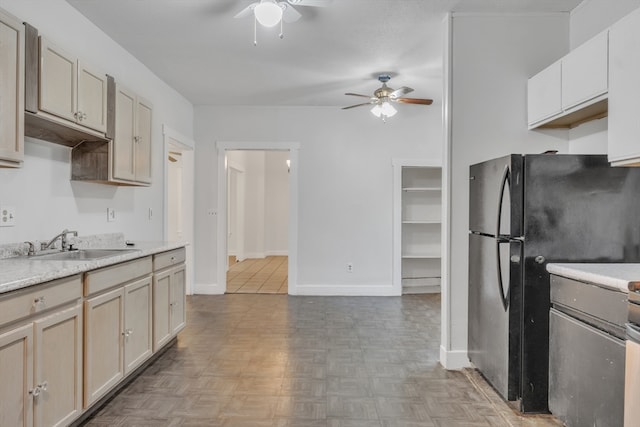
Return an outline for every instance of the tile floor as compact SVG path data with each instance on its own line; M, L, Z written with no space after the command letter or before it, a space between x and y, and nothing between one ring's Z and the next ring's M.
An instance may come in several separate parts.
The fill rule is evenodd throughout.
M87 426L123 426L242 427L246 426L311 427L473 427L562 426L552 416L517 416L474 370L446 371L438 363L440 332L440 296L436 294L395 297L295 297L283 295L233 295L188 297L188 324L174 345L86 423Z
M271 256L263 259L246 259L240 262L232 262L231 257L229 264L230 268L227 272L227 293L255 293L278 294L288 294L288 256Z

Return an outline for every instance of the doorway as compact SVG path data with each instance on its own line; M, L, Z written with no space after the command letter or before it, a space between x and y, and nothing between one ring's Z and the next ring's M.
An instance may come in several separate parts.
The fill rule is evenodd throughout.
M298 222L298 143L262 143L218 142L218 235L227 237L218 240L217 271L218 282L227 290L227 280L229 265L229 232L236 239L230 243L235 246L236 257L263 259L267 264L265 272L272 271L272 277L277 270L279 275L286 271L287 294L296 295L297 274ZM230 223L228 204L233 203L237 204L233 208L237 214L239 208L237 200L239 192L236 193L236 199L230 198L230 189L233 185L238 189L244 184L246 192L248 178L247 169L233 161L233 155L229 156L230 151L274 153L279 153L289 160L288 165L285 161L282 167L287 169L286 175L288 182L288 204L286 208L288 220L286 226L286 250L287 262L276 265L278 259L267 259L267 257L283 257L278 248L268 248L263 244L275 236L269 235L275 230L250 231L245 228L243 243L243 247L239 246L239 226ZM266 196L263 191L261 198L244 197L245 202L244 211L245 216L254 211L264 210ZM275 283L268 286L274 294ZM229 169L236 169L236 172L230 174ZM279 203L276 198L270 202ZM228 229L235 226L235 237L234 230ZM258 265L252 269L261 269ZM263 247L262 251L255 249ZM237 215L235 221L239 221Z
M163 129L164 141L164 168L165 172L164 187L165 192L164 203L164 240L169 241L194 242L194 235L193 219L194 213L194 164L193 141L164 125ZM186 249L186 294L193 294L193 245L187 244ZM150 209L149 218L151 219L153 214Z
M228 150L226 154L227 160L227 252L228 260L226 293L242 293L271 294L288 292L288 234L289 200L289 152L274 150Z

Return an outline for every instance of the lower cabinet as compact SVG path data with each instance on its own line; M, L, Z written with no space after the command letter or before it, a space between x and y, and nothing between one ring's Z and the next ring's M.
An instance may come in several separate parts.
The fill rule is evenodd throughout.
M5 426L28 427L33 426L33 365L32 361L33 353L33 327L31 323L10 330L0 335L0 378L3 378L0 382L0 425Z
M127 375L152 355L152 295L151 258L147 258L117 265L86 273L85 289L93 289L100 293L94 296L90 294L85 303L84 394L84 407L87 408L102 397ZM108 281L130 278L129 274L134 274L133 280L112 283Z
M170 341L185 327L185 250L181 248L86 272L84 276L78 275L11 292L0 294L0 427L61 427L69 425Z
M153 348L155 352L179 333L184 327L186 323L185 310L185 276L186 268L184 262L185 249L179 249L154 256L153 305L154 314L153 329Z
M0 333L0 418L0 426L38 427L65 426L80 415L82 408L82 307L78 302L81 295L81 282L78 276L46 285L42 293L32 290L4 296L0 301L1 308L6 310L10 306L14 309L21 306L26 310L14 318L15 326L3 329ZM61 294L66 296L56 301Z
M124 377L123 355L124 307L124 289L120 288L89 299L85 301L85 343L84 360L85 364L84 381L84 406L87 407L96 401Z

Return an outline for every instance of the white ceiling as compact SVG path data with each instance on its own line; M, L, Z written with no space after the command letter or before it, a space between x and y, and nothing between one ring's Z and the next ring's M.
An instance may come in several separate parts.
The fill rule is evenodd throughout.
M568 12L583 0L336 0L327 8L295 7L303 16L298 22L284 25L284 39L278 39L279 27L270 29L258 27L258 46L253 46L253 18L234 19L234 15L254 0L66 0L73 6L195 105L280 105L303 106L345 106L360 102L359 98L344 96L345 91L370 95L380 85L375 79L380 72L392 72L391 87L410 86L416 91L407 96L439 99L441 95L442 55L442 20L446 12L517 13Z

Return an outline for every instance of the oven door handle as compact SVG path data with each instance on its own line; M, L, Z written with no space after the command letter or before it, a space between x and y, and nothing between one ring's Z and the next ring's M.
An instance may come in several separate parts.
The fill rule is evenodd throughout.
M627 339L633 341L637 343L640 343L640 326L630 323L626 323L626 331Z

